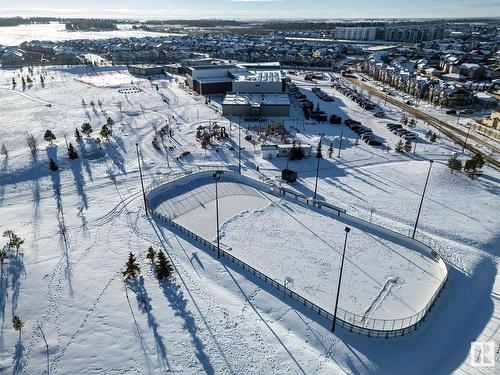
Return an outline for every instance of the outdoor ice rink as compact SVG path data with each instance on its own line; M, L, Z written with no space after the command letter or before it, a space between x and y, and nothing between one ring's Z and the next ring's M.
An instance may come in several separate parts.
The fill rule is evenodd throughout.
M262 192L253 187L233 181L224 181L224 175L218 184L219 205L220 241L223 249L277 281L282 282L287 276L293 279L290 288L328 311L333 311L345 233L345 223L290 200ZM382 231L379 236L365 232L363 228L350 225L351 231L349 235L340 298L339 307L364 318L387 319L398 319L410 317L420 312L431 299L446 275L446 268L430 256L387 240ZM157 201L156 211L209 241L216 242L215 182L208 176L190 182L189 187L182 184L166 191Z

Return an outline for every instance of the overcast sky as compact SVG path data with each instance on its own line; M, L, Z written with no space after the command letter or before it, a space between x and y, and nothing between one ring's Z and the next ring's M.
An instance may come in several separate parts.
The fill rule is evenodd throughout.
M416 18L488 17L500 17L500 0L341 0L182 0L82 0L78 1L66 0L24 0L18 1L0 0L0 17L17 15L26 16L43 15L48 16L100 17L155 18L256 18L395 18L399 17Z

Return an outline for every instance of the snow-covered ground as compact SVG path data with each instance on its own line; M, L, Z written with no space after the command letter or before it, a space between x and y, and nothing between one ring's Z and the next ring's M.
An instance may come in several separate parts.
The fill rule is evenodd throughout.
M172 34L152 32L128 28L122 28L112 31L66 31L65 24L53 23L48 24L40 24L24 25L8 27L2 27L0 30L0 44L6 46L16 46L25 41L37 40L58 41L81 39L97 39L120 38L155 36L167 36Z
M344 127L343 156L321 159L318 196L366 218L390 228L407 231L413 226L430 158L435 159L418 228L435 239L445 251L451 268L447 285L423 325L413 334L399 339L377 340L339 329L332 335L328 322L311 315L291 301L285 300L241 271L213 258L197 243L151 221L144 214L135 144L139 144L146 182L193 165L237 164L235 124L230 140L203 151L195 139L196 127L212 119L229 126L229 122L204 104L204 100L180 87L174 79L158 79L159 93L146 79L100 80L98 73L127 75L125 67L108 67L87 71L48 67L45 88L38 82L39 68L35 68L35 83L22 91L19 70L0 70L0 141L11 151L8 160L1 159L0 184L0 232L10 228L26 240L20 255L9 258L3 268L0 307L0 373L46 374L47 357L39 326L48 340L50 374L128 373L159 374L168 371L183 373L321 374L341 373L418 374L479 373L468 364L471 340L500 340L500 283L497 276L500 241L500 172L486 165L482 177L473 181L462 174L451 174L444 164L452 152L461 151L443 136L434 144L419 142L415 154L402 155L355 143L354 134ZM74 144L74 129L89 121L97 133L108 115L115 120L114 136L100 148L91 138L76 147L81 159L68 161L64 136ZM379 120L332 90L337 100L321 107L365 122L392 147L397 140ZM273 179L285 165L285 159L263 160L259 154L259 145L242 139L242 163L245 172L256 177L255 167ZM174 281L159 285L144 255L150 246L167 251L177 271ZM340 126L304 124L296 108L286 127L301 128L297 137L315 147L321 132L334 143L340 132ZM290 162L289 167L299 172L299 181L291 187L310 196L314 188L316 158ZM130 250L137 254L143 277L126 289L120 273ZM154 126L161 126L170 118L175 136L167 141L169 151L156 151L151 145ZM246 242L232 237L232 229L256 225L247 214L230 221L223 228L223 242ZM260 223L274 218L284 206L254 206L242 200L240 210L263 209ZM39 141L38 159L34 162L25 144L25 132L32 132ZM25 324L20 338L11 326L12 315L19 315ZM54 146L48 146L42 135L48 127L58 136ZM321 218L304 213L301 207L292 206L296 215L307 222ZM55 173L48 171L48 157L57 161L60 169ZM143 91L124 95L117 90L134 86ZM103 105L92 110L88 103L101 99ZM498 373L498 367L479 370L489 374ZM175 160L183 151L190 151L191 155ZM14 91L11 86L13 76L19 82ZM321 236L331 236L320 224ZM161 94L170 99L170 106L163 102ZM427 130L420 124L419 135ZM273 229L267 226L261 236Z
M218 183L220 236L224 248L228 249L233 255L272 278L281 282L287 277L294 278L294 283L290 288L328 311L333 311L344 238L345 221L323 214L297 204L260 191L253 187L232 181L223 175ZM340 298L339 307L364 319L370 318L387 320L408 318L422 311L432 298L447 275L446 268L427 253L410 249L373 233L369 233L361 226L352 226L343 280L343 292ZM174 182L155 198L155 211L167 217L203 238L216 242L216 209L215 184L210 176L200 175L199 179L183 183L179 186Z

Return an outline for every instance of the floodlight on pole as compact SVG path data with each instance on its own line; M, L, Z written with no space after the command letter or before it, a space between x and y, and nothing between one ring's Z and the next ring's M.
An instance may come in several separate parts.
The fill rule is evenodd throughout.
M217 246L217 258L220 259L220 241L219 218L218 197L218 182L220 178L223 173L223 171L215 171L217 172L213 173L213 177L215 181L216 202L216 226Z
M135 143L137 156L138 164L140 175L141 184L144 202L145 212L147 216L148 214L147 202L144 185L142 171L139 153L139 147L138 143Z
M422 194L420 203L414 228L412 238L414 239L415 237L418 223L421 210L423 203L426 190L430 174L432 165L433 165L433 160L428 161L430 162L428 171L425 183L423 192Z
M335 332L336 318L339 299L340 289L341 285L341 281L343 270L345 256L347 241L348 234L351 230L350 227L345 226L345 238L342 256L340 271L338 285L335 304L334 311L332 326L331 332Z

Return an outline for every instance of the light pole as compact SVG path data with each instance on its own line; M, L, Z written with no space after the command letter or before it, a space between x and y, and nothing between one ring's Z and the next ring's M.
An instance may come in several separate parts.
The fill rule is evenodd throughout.
M467 134L463 145L462 154L464 153L468 139L470 131L472 127L473 126L469 125Z
M433 160L430 160L429 168L426 179L423 192L422 195L418 211L413 232L412 239L416 238L415 237L416 232L419 218L426 190L430 174L432 165L433 164Z
M219 219L218 198L218 182L220 178L223 173L223 171L215 171L217 172L213 174L213 177L215 181L216 202L216 220L217 248L217 257L219 260L220 256L220 249L219 228Z
M343 124L341 124L341 129L339 145L338 154L339 159L341 155L341 151L343 136Z
M146 215L148 215L148 213L146 197L144 186L142 171L139 153L138 143L135 143L137 156L138 163L140 175L141 184L143 195L145 210Z
M238 162L238 171L240 175L241 173L241 127L239 122L238 125Z
M341 282L342 275L344 262L346 249L348 233L350 232L350 228L346 226L345 229L345 238L342 256L340 271L338 285L335 304L333 319L332 327L331 331L334 332L335 330L336 318L338 305Z
M318 144L318 147L316 155L317 160L317 164L316 177L314 195L314 199L316 199L317 195L317 190L319 174L320 159L322 158L321 146L323 134L324 133L320 133L320 140Z

